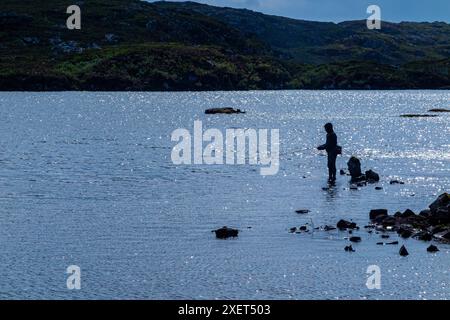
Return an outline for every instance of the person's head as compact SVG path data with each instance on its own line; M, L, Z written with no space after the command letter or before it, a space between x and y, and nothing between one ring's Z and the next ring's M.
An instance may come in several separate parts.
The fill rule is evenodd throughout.
M333 131L333 125L330 123L326 123L324 127L326 132L328 133L332 133Z

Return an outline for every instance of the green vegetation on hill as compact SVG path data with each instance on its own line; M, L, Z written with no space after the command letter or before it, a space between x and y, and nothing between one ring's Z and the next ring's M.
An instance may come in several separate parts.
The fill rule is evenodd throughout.
M179 3L165 2L149 3L137 0L91 0L78 2L82 10L82 30L68 30L65 25L67 17L66 8L78 1L56 0L3 0L0 4L0 90L234 90L267 89L355 89L450 88L450 25L443 23L383 23L383 30L370 31L365 28L365 21L354 21L337 24L296 20L266 15L246 10L214 7L190 2Z

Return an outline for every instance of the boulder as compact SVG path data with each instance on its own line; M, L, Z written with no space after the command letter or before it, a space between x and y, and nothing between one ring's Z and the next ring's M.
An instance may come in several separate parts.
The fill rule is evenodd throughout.
M450 224L450 211L446 208L438 208L433 214L433 211L431 215L428 219L430 224L434 226L439 225L446 224Z
M438 209L446 207L450 202L450 195L447 193L443 193L445 194L440 195L429 207L432 214L436 213Z
M372 220L374 220L379 217L384 217L388 216L388 210L386 209L372 209L369 214L369 218Z
M399 253L401 256L408 256L409 254L409 253L404 245L400 248Z
M403 219L404 218L406 218L411 217L416 215L412 210L408 209L402 214Z
M398 213L397 211L394 215L394 217L398 219L398 218L402 218L403 214L402 213L398 211Z
M411 237L413 233L410 229L404 227L400 227L397 231L398 235L401 237L406 239Z
M239 114L244 113L246 112L239 110L241 109L237 109L226 107L228 108L214 108L205 110L205 114Z
M427 209L423 210L418 214L421 216L427 218L431 216L431 210Z
M427 248L427 252L434 253L439 251L439 250L435 245L431 245Z
M337 223L337 228L342 231L349 229L357 229L357 227L356 223L347 221L342 219Z
M215 230L212 231L215 232L217 238L220 239L225 239L233 237L238 237L239 230L226 227L227 226L222 227L222 228Z
M371 170L369 170L365 172L366 179L371 182L376 182L380 181L380 176L375 172Z
M387 217L380 216L382 217L379 217L374 221L380 224L385 228L389 226L394 226L397 224L397 220L396 218L391 216L385 216Z

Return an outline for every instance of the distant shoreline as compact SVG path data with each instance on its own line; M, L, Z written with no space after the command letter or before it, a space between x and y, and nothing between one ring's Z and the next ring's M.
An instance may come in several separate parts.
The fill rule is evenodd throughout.
M405 91L450 91L450 88L442 88L432 89L428 88L420 89L422 88L404 89L260 89L238 90L191 90L168 90L164 91L158 90L89 90L51 90L53 89L45 90L5 90L2 88L0 88L0 93L56 93L63 92L96 93L120 93L124 92L147 93L201 93L224 92L272 92L295 91L315 91L313 92L321 91L325 92L340 91L352 92L353 91L359 91L363 92L378 91L396 92Z
M290 19L241 9L223 8L192 2L159 2L149 3L137 0L92 0L81 5L82 17L81 30L71 30L66 26L67 14L67 3L61 0L47 0L45 6L9 0L2 4L3 13L0 18L3 33L0 51L0 91L233 91L268 90L450 90L450 23L383 23L381 30L368 30L365 20L331 23Z

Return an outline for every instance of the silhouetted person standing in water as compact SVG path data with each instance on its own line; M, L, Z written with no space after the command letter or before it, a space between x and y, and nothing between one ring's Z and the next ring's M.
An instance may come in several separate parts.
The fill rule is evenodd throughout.
M327 133L326 140L326 144L322 145L317 148L319 150L326 150L328 157L329 182L336 182L336 159L339 152L337 142L337 137L333 129L333 125L331 123L327 123L324 127Z

